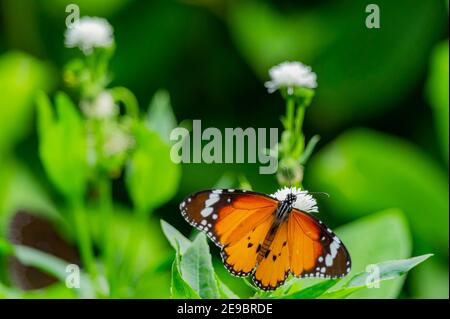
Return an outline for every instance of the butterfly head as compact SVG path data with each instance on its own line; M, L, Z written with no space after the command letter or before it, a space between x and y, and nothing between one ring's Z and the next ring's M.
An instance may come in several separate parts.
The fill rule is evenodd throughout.
M318 209L316 199L307 191L299 189L295 187L285 187L278 190L273 194L271 196L276 199L280 201L287 201L291 206L304 212L308 212L309 213L314 212L318 212Z
M291 206L293 206L297 199L297 195L293 193L289 193L285 196L287 197L283 200L285 201Z

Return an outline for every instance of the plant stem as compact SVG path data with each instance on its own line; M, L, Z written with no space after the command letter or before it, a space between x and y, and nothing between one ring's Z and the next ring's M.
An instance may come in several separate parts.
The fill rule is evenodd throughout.
M147 220L148 212L143 209L135 208L134 213L134 220L133 227L130 231L126 245L126 250L124 256L123 265L120 274L120 278L121 283L125 283L130 285L134 278L133 268L139 256L139 250L141 243L139 240L142 233L142 231L146 224Z
M135 229L133 233L131 244L132 244L130 253L130 265L133 266L139 256L139 250L141 243L139 240L147 223L147 216L148 216L147 212L143 209L137 209L136 212ZM130 275L132 275L131 272Z
M292 97L288 96L286 100L287 114L286 125L285 129L289 131L292 131L293 128L294 118L295 105L294 100Z
M95 263L92 243L89 232L89 225L87 221L86 211L85 211L82 199L78 198L74 198L71 202L72 213L79 247L81 256L82 263L87 270L95 287L98 283L97 281L98 275Z
M304 105L300 105L297 110L297 113L295 121L295 132L296 136L300 136L298 135L302 134L302 130L304 118L305 111L306 107Z
M110 290L114 289L114 281L115 277L113 276L114 262L114 255L113 251L111 231L112 227L112 222L113 206L111 188L112 190L111 181L107 176L103 176L99 178L98 187L99 193L100 211L102 224L101 233L101 240L103 251L103 261L105 269L105 273L108 280Z
M305 144L304 135L302 131L303 124L305 112L306 107L303 105L299 105L297 109L297 111L295 119L295 126L293 136L293 142L291 150L291 157L295 159L299 159L301 156L305 148Z
M134 118L138 118L139 114L139 107L137 99L131 91L124 87L116 87L110 90L112 93L116 101L117 102L121 101L124 105L125 106L126 114Z

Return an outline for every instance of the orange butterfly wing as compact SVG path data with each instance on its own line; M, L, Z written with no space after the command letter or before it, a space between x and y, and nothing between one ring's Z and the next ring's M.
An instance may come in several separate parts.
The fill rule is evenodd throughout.
M290 261L290 269L292 274L297 277L306 277L335 278L344 276L351 270L351 260L348 252L344 245L336 235L319 220L318 220L310 214L294 209L291 212L287 222L288 228L288 237Z
M289 273L290 269L290 264L288 240L288 224L284 222L278 227L274 238L270 246L259 263L252 277L254 283L260 288L264 290L273 290L282 284L283 284Z
M273 217L270 215L266 216L259 224L255 224L251 231L250 231L240 238L235 242L231 242L222 249L221 255L225 266L231 273L237 276L245 276L251 273L257 265L259 250L260 250L266 235L270 228L273 222ZM252 225L254 223L247 223Z
M274 215L278 202L270 196L248 191L218 189L216 190L199 192L185 199L180 206L183 215L190 224L203 231L222 249L221 255L226 268L233 274L239 276L245 276L252 272L256 265L259 250L269 229L273 223Z
M350 272L351 262L348 251L336 235L320 221L313 217L311 214L305 213L294 208L290 213L288 218L278 226L276 233L267 253L257 266L256 270L253 275L253 281L260 288L264 290L273 290L283 284L290 272L297 277L335 278L344 276Z

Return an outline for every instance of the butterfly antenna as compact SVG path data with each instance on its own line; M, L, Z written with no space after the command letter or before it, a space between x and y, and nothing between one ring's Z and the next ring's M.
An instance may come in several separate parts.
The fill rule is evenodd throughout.
M311 194L317 195L321 195L327 198L330 198L330 195L328 193L324 192L308 192Z
M300 191L294 195L298 195L302 193L306 193L316 195L321 195L327 198L330 198L330 195L328 193L324 192L313 192L302 190L304 191Z

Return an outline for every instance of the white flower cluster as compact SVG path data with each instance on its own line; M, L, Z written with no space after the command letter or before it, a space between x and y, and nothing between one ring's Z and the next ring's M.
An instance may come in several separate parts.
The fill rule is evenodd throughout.
M93 49L99 47L110 47L114 41L113 28L106 19L95 17L82 17L68 28L65 33L65 45L70 48L77 47L87 55L92 53Z
M103 119L110 118L114 116L118 113L118 106L114 102L112 95L106 91L102 91L92 102L84 101L81 102L81 108L83 112L87 117L92 118Z
M303 87L312 89L317 87L317 81L316 74L312 72L310 67L303 64L299 62L284 62L280 64L273 67L269 70L269 73L271 80L266 82L265 85L269 92L272 93L279 89L286 88L291 95L294 91L294 88Z
M106 140L103 146L103 151L106 157L110 157L121 154L129 150L135 145L135 141L133 137L122 129L116 126L112 126L109 130L106 135Z

